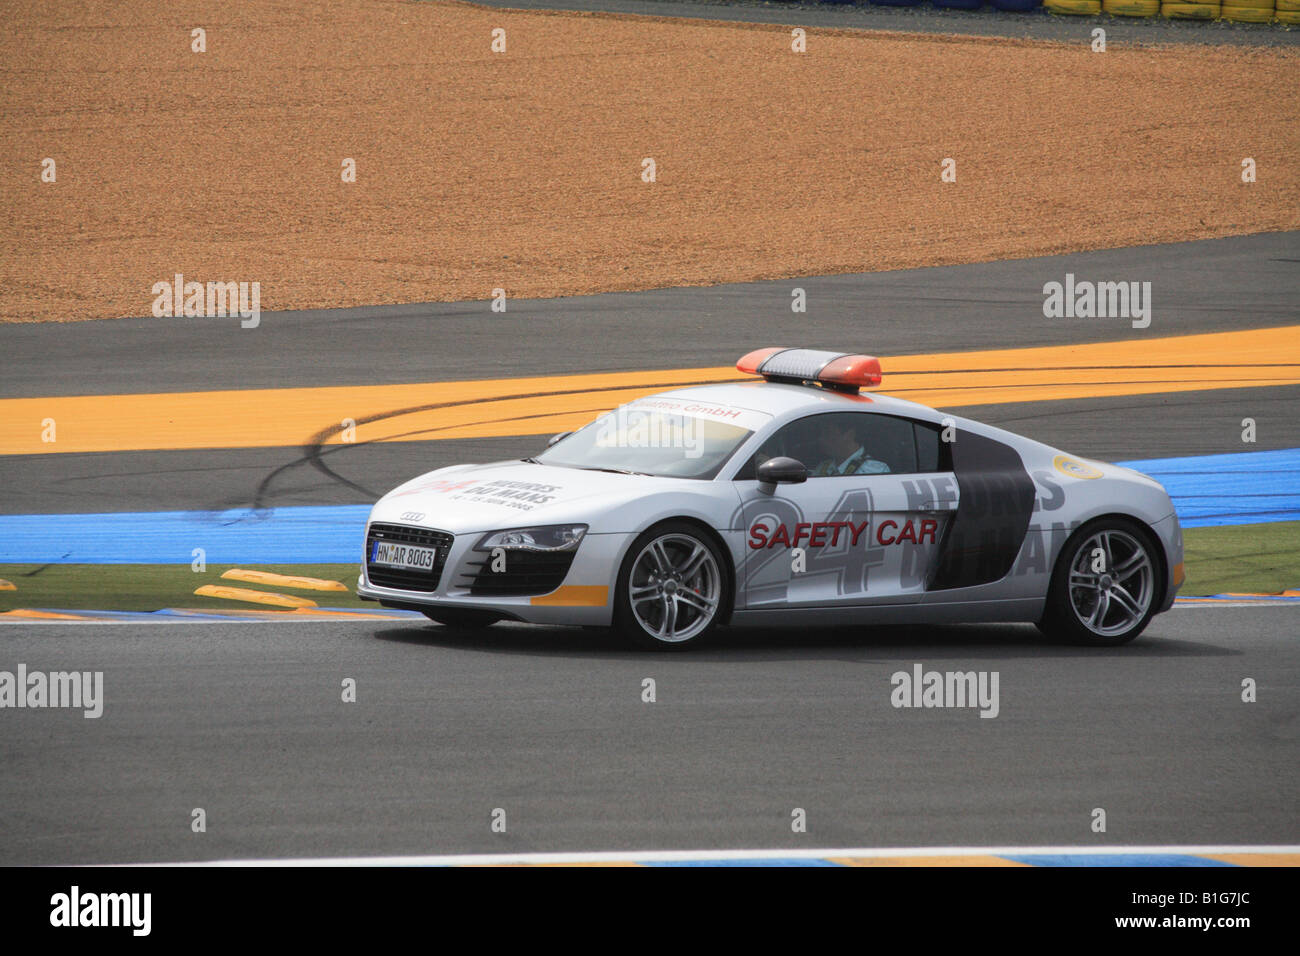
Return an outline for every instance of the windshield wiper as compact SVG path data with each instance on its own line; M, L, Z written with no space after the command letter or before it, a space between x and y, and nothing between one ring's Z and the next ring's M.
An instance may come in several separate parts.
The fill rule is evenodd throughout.
M628 470L603 467L587 466L580 466L578 470L591 470L603 472L627 475L644 476L651 476L647 473Z
M519 460L525 463L540 464L544 464L537 459L531 457L527 457Z

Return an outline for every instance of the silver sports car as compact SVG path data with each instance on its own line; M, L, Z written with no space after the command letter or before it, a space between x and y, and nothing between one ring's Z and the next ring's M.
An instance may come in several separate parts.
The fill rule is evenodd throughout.
M666 649L697 644L722 625L856 625L909 622L1034 622L1048 635L1098 646L1129 642L1172 603L1183 578L1182 534L1171 500L1161 485L1138 472L1082 458L993 427L862 389L881 383L879 362L868 356L802 349L767 348L748 354L736 366L756 380L680 389L629 402L574 432L558 435L534 458L443 468L415 478L384 496L369 514L358 593L385 606L416 609L448 626L480 627L505 619L543 624L613 627L642 644Z

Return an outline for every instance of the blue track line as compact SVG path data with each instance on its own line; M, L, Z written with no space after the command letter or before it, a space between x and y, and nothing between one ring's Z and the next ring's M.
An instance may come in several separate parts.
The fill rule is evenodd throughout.
M0 515L0 563L62 564L191 563L200 547L207 564L277 564L360 563L367 505L337 506L300 506L261 510L79 514ZM1300 520L1300 450L1295 449L1125 462L1120 464L1152 476L1168 489L1184 527Z
M1172 497L1183 527L1230 525L1300 520L1300 448L1291 449L1124 462L1122 466L1142 472L1161 482Z

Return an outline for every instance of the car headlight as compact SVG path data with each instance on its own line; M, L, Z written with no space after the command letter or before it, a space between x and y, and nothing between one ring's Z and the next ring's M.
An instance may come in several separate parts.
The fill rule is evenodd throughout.
M488 533L476 544L476 550L489 551L498 548L509 550L541 552L563 552L575 550L588 530L588 526L571 524L514 529Z

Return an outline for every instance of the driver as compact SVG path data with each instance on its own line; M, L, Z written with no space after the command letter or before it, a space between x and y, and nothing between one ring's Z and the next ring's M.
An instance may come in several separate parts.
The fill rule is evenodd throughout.
M813 423L814 433L819 451L824 457L809 473L815 476L821 476L888 473L890 469L886 463L870 456L859 441L854 428L850 422L838 416L822 416L822 421Z

